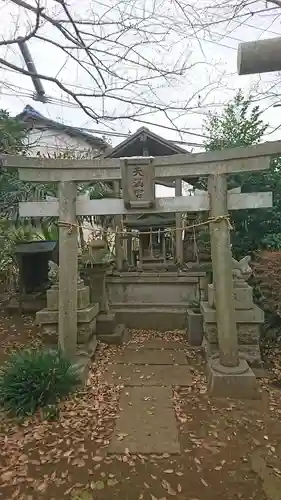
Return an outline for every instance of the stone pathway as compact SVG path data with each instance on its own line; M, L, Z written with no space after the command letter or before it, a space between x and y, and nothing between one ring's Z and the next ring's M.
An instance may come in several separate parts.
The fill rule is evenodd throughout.
M113 363L108 365L104 377L108 384L124 385L120 400L120 413L116 423L116 427L109 448L109 453L115 454L133 453L160 454L164 453L175 454L180 453L177 424L173 406L173 386L191 386L192 380L183 346L180 342L173 341L169 342L160 339L148 340L140 345L135 342L130 342L122 352L117 353Z

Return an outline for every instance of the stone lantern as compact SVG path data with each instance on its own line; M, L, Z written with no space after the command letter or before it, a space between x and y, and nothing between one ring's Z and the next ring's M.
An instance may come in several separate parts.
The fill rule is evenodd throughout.
M106 286L106 273L109 266L109 262L107 262L101 258L102 252L106 250L106 242L101 239L96 239L89 242L89 256L86 266L87 271L87 276L89 280L90 292L90 297L91 303L99 302L100 306L100 312L106 314L108 313L109 309L107 293Z
M97 337L102 342L119 344L123 342L126 332L125 326L122 324L117 324L115 313L111 311L108 299L106 284L106 276L111 264L110 260L106 258L106 242L100 238L89 242L89 252L87 256L86 268L85 270L90 289L90 297L91 303L99 303L99 313L97 317L96 329Z

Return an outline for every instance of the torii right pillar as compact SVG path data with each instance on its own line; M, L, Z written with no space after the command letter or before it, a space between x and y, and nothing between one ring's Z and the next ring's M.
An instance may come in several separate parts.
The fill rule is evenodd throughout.
M216 301L216 314L219 355L210 357L207 366L208 387L209 391L213 396L252 399L259 397L258 385L254 374L245 359L239 359L238 340L234 306L232 266L232 257L230 243L230 231L228 218L227 195L227 178L225 174L209 175L208 188L210 201L211 217L214 221L210 223L211 246L213 277Z

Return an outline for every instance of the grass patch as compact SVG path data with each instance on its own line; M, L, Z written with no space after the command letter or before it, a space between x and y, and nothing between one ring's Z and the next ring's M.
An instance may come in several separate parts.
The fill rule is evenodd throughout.
M32 415L40 408L51 407L75 390L80 381L77 373L69 361L60 351L54 350L43 350L25 349L13 353L8 360L0 370L0 404L4 411L14 416L21 417Z

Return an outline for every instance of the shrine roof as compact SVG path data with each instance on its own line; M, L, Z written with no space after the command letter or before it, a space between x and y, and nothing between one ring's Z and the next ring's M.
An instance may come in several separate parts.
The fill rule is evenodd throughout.
M126 220L124 222L124 226L132 228L147 228L154 227L158 228L174 226L175 224L175 214L173 213L167 214L163 214L142 214L138 216L128 215Z
M54 240L44 240L36 241L38 240L34 241L24 242L20 242L16 244L15 251L16 255L31 254L45 253L52 252L56 247L58 242Z
M140 127L137 131L111 150L107 156L109 158L114 158L138 156L166 156L176 154L188 153L187 150L164 138L156 134L145 127Z
M141 127L133 134L123 141L109 152L105 157L110 158L135 157L152 156L150 157L163 156L167 156L179 154L187 154L190 152L178 145L156 134L145 127ZM172 177L169 179L156 179L157 184L163 185L169 187L175 187L175 181Z

